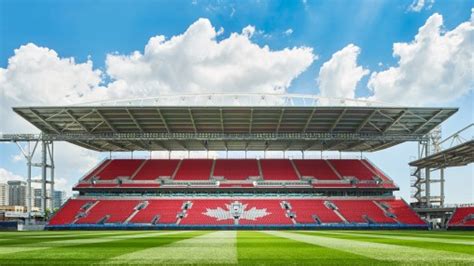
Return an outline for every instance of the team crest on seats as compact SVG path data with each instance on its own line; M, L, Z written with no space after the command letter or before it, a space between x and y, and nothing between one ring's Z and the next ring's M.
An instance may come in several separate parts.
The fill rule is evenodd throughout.
M203 214L207 216L212 217L217 219L217 221L232 219L236 221L243 219L255 221L259 218L261 218L271 214L266 208L260 209L255 208L257 207L253 207L247 210L248 204L243 204L237 201L235 201L229 204L225 204L226 209L219 207L215 209L207 209Z

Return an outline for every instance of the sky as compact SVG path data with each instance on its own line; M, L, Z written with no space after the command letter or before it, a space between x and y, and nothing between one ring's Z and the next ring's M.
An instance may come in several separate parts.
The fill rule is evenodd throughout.
M34 128L10 111L12 106L70 104L92 101L187 93L300 93L328 97L371 100L409 106L437 106L456 107L460 110L442 125L442 135L446 137L474 121L474 85L473 62L474 42L473 1L452 0L362 1L339 0L327 1L271 1L257 0L235 1L212 0L168 1L54 1L0 0L0 132L36 132ZM57 187L70 193L72 185L86 172L107 155L89 151L66 143L59 143L56 147ZM410 201L410 170L407 163L417 155L417 143L406 143L383 151L363 154L392 177L401 188L397 195ZM446 190L448 203L474 203L474 166L469 166L447 170ZM0 143L0 181L25 178L25 162L16 145ZM472 129L463 136L469 140L474 136Z

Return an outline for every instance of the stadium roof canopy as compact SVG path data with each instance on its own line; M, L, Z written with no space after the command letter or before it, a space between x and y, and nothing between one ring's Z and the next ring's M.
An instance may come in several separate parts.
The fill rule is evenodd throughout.
M455 146L441 151L428 156L409 163L409 165L419 168L430 168L435 169L448 167L463 166L468 164L474 162L474 140L471 140Z
M431 130L456 112L457 108L422 108L358 106L354 107L306 106L189 106L155 105L134 106L122 105L110 106L93 105L81 106L16 107L14 111L41 130L45 139L67 141L86 148L99 151L170 150L276 150L283 151L290 150L307 151L314 150L361 151L377 151L407 141L419 141Z

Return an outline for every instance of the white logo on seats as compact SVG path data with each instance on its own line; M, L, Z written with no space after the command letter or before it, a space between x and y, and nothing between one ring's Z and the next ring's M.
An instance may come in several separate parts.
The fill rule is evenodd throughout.
M211 209L207 208L203 214L213 218L217 218L217 221L232 219L237 220L241 219L252 220L254 221L259 218L267 216L272 213L267 212L266 208L260 209L255 208L257 207L253 207L246 211L248 204L243 204L237 201L230 204L225 204L227 209L225 210L219 206L215 209Z

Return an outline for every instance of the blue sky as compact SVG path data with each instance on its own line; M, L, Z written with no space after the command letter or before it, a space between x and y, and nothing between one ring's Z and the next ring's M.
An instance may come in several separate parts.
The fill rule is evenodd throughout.
M355 84L355 97L370 97L373 93L367 86L372 73L380 72L399 65L399 57L394 56L393 43L411 43L422 26L436 13L443 17L443 34L470 20L474 1L427 1L419 11L410 10L413 1L310 1L200 1L30 1L20 0L16 1L2 0L0 4L0 68L9 69L8 60L15 55L15 49L28 43L54 50L60 58L74 58L76 63L92 62L94 70L100 70L102 78L97 86L105 86L120 74L112 73L106 62L108 54L129 55L136 50L142 52L152 36L163 35L168 39L182 34L200 18L208 19L217 32L222 27L225 32L215 37L218 42L230 38L232 33L239 33L250 24L256 29L249 40L261 47L267 45L273 51L296 47L312 47L315 60L301 67L303 71L291 77L291 85L284 89L291 93L322 94L317 84L318 74L324 63L329 61L335 53L352 44L359 48L356 64L367 71ZM403 197L409 195L408 167L406 163L410 155L416 154L416 144L410 143L380 153L366 155L391 175L402 188ZM473 107L472 72L463 93L446 101L432 101L425 105L440 105L461 107L460 111L444 125L443 132L445 136L473 121ZM448 193L455 194L459 189L464 196L450 196L449 202L461 202L474 201L473 166L454 170L457 180L448 180ZM11 159L19 153L15 145L1 145L0 166L16 175L24 175L23 162ZM407 84L428 84L412 80ZM467 51L473 53L472 42ZM390 101L389 96L384 96L383 101ZM0 97L8 97L3 90ZM76 180L81 171L75 171ZM4 114L3 120L12 119ZM452 82L448 87L460 84ZM465 36L472 36L472 31ZM445 88L441 86L438 92Z

